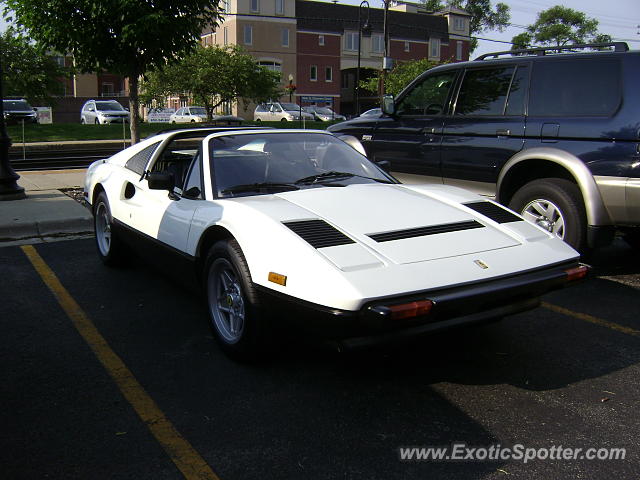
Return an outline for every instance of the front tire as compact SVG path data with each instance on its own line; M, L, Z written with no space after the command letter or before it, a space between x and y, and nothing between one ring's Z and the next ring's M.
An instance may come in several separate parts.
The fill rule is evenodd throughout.
M255 289L252 282L246 261L239 245L234 239L216 242L209 252L205 263L204 276L207 304L210 320L210 325L216 339L224 352L233 359L241 361L254 360L263 349L265 343L264 326L264 315Z
M101 192L94 203L93 210L95 237L98 254L102 262L108 266L117 266L123 263L125 246L123 245L122 241L112 229L113 221L108 201L105 193Z
M577 250L584 253L587 248L587 219L581 193L577 185L569 180L558 178L546 178L532 181L526 184L517 191L509 203L509 208L519 213L527 220L556 235Z
M624 235L624 239L627 244L631 247L637 250L640 250L640 227L632 227L623 229Z

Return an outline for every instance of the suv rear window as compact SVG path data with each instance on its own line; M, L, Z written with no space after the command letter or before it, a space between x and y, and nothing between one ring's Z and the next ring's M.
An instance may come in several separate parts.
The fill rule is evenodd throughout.
M612 114L620 104L621 90L621 74L619 61L614 58L599 59L589 58L585 59L558 60L535 62L532 75L529 108L529 115L536 116L576 116L597 115L601 116Z

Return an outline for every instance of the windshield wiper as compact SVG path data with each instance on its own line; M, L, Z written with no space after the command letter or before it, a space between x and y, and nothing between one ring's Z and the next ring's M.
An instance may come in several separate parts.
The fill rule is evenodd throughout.
M381 183L387 183L389 184L394 183L386 179L382 179L346 172L330 171L306 177L300 179L295 182L296 185L305 184L310 184L319 183L324 180L330 180L355 177L363 178L375 181Z
M249 192L267 192L285 190L299 190L298 186L291 183L282 183L262 182L264 183L241 184L230 187L222 191L223 194Z

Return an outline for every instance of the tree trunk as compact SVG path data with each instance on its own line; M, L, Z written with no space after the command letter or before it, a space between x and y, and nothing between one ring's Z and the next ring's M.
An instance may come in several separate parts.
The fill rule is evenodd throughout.
M129 77L129 94L130 122L131 146L139 142L139 133L138 129L139 115L139 77L137 73L135 73Z

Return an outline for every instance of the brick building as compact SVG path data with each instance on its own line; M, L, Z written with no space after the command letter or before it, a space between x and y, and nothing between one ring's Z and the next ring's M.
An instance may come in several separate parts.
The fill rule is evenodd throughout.
M226 0L223 5L224 9L223 21L216 27L202 33L202 42L206 45L240 44L262 65L281 73L282 85L292 83L296 85L295 102L304 105L331 105L338 113L355 114L354 93L358 51L358 6L307 0ZM438 13L425 12L423 4L396 2L391 4L388 16L389 55L395 62L426 58L438 61L443 60L458 61L467 60L469 55L469 14L462 10L450 8ZM368 12L371 31L363 36L360 48L361 79L381 68L384 48L383 27L383 9L371 7ZM360 111L378 104L378 98L372 94L363 97L361 92ZM243 110L236 106L229 106L232 113L252 120L253 106ZM364 24L366 10L362 8L360 25Z

